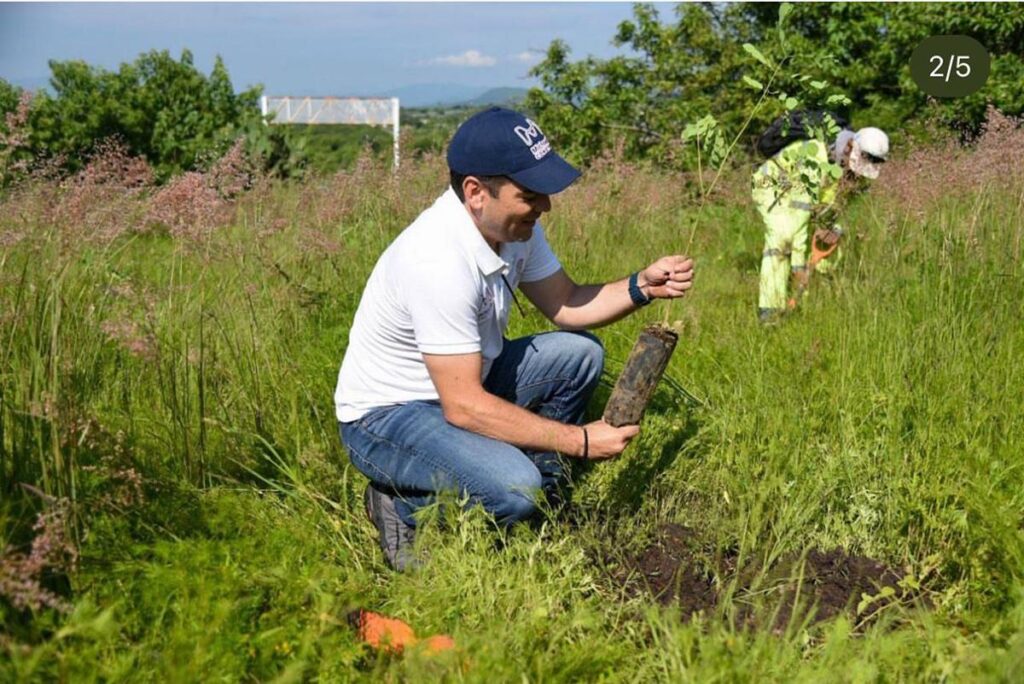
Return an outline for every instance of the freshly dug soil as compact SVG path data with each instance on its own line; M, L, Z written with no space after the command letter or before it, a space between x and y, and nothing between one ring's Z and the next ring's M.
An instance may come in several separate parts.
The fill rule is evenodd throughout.
M714 576L704 571L695 552L697 541L692 531L677 524L666 524L660 528L655 540L637 556L628 558L613 571L613 579L625 582L631 596L646 591L663 606L678 605L685 617L691 617L702 610L714 608L718 601L717 591L714 585Z
M770 622L774 631L781 632L792 622L813 624L845 613L863 625L886 604L911 598L897 585L902 574L876 560L863 556L851 556L841 549L809 551L803 564L798 556L784 558L764 572L754 563L738 569L735 553L714 558L691 530L676 524L667 524L660 527L654 540L638 554L619 559L610 572L612 581L625 586L629 596L648 594L664 607L677 606L687 620L702 611L708 613L718 605L723 589L738 578L734 599L740 604L738 614L742 623L752 627ZM883 587L891 587L893 595L874 600L859 617L855 613L863 594L877 596ZM750 599L751 589L764 599L760 614Z
M776 628L785 628L792 618L801 619L808 614L812 623L833 618L846 610L851 617L856 617L856 609L863 595L876 596L886 586L895 592L892 596L881 598L871 603L860 617L867 618L892 601L901 599L901 589L898 585L901 576L898 572L876 560L865 556L850 556L839 548L826 552L815 549L807 554L802 574L798 558L786 559L780 564L785 574L779 577L781 590L784 600L775 621Z

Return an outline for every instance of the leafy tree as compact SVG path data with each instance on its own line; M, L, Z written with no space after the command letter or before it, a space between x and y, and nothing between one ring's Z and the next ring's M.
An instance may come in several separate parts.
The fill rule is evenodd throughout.
M26 149L27 138L28 100L24 99L25 92L0 79L0 188L6 185L14 178L23 173L31 156Z
M0 77L0 127L4 127L4 115L15 110L18 104L21 92L21 90Z
M196 70L191 52L185 50L177 61L166 51L151 51L111 72L76 61L50 61L52 96L42 91L32 111L32 147L37 154L65 155L72 170L86 157L97 141L113 136L121 138L130 152L147 158L161 177L202 166L208 160L225 152L238 137L246 135L251 150L263 152L271 166L286 171L297 164L284 131L264 125L258 106L261 89L257 86L236 95L223 61L218 57L209 77Z
M856 125L876 125L895 132L922 119L929 102L910 77L909 60L914 49L926 36L961 33L978 39L992 54L992 70L985 86L970 97L940 101L934 106L949 125L974 131L982 124L988 102L1012 116L1024 112L1024 12L1003 4L947 3L795 3L778 32L779 5L762 3L678 5L673 22L662 22L653 5L635 5L632 19L621 23L612 42L632 53L605 60L589 57L573 62L565 42L553 41L543 61L530 72L541 80L541 88L531 90L526 103L542 125L576 161L585 161L622 138L628 156L692 168L695 162L689 146L679 151L679 134L709 114L727 131L741 131L764 85L765 67L743 48L743 42L755 44L768 63L781 66L772 72L774 93L786 93L774 105L758 109L749 127L748 142L784 109L795 105L825 107L835 88L849 97L849 106L839 110Z
M733 87L749 61L740 44L755 37L755 24L738 18L742 11L736 5L684 5L676 6L677 21L673 24L661 23L657 10L649 5L636 5L633 20L620 23L613 44L630 48L634 54L605 60L590 58L571 63L568 48L562 41L552 42L544 60L530 72L541 79L542 89L531 89L525 105L537 113L545 130L555 137L568 155L582 162L622 138L629 156L651 158L664 163L679 163L681 151L677 138L684 122L695 120L708 113L727 120L754 105L754 94L748 90Z
M1024 91L1020 87L1024 74L1024 12L1011 6L986 3L801 3L794 6L790 19L790 39L795 65L836 83L851 98L853 113L859 120L895 130L924 112L928 99L910 77L909 62L913 50L927 37L948 34L970 35L987 48L992 57L992 68L985 86L971 96L940 101L936 104L940 115L951 126L975 130L984 119L989 102L1007 114L1018 115L1024 112ZM764 45L766 51L777 52L779 45Z

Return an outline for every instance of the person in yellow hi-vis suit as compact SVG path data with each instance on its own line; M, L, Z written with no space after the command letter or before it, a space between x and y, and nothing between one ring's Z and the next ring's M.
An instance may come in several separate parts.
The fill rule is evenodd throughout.
M807 268L808 230L812 214L832 207L837 195L839 177L844 171L871 179L878 178L880 165L889 154L889 139L881 129L867 127L855 132L845 129L838 134L835 144L830 147L815 139L792 142L761 165L753 175L753 198L765 225L765 242L760 273L759 318L763 323L772 320L786 309L788 289L791 277L796 285L806 282ZM830 228L819 228L812 237L830 248L837 245L843 231L837 223ZM837 250L815 267L824 273L834 267L840 256Z

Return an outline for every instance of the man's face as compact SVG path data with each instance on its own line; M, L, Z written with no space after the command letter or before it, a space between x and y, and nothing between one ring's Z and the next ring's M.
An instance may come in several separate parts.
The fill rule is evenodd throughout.
M856 176L875 180L879 175L881 165L885 163L885 159L875 157L865 152L855 141L850 141L851 149L848 158L848 170Z
M551 210L550 196L533 192L510 180L499 185L497 196L492 197L486 188L481 188L481 192L476 200L473 213L478 227L485 238L492 243L525 241L531 238L534 225L543 213Z

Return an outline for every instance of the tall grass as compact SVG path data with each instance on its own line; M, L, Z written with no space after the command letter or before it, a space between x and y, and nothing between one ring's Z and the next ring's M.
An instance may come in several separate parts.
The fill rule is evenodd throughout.
M64 501L77 521L78 567L52 568L35 579L71 600L66 614L40 604L27 612L0 597L0 673L5 678L125 679L542 680L1010 679L1024 658L1024 476L1019 446L1024 441L1020 227L1024 221L1024 180L1006 170L986 176L977 156L996 145L991 138L975 152L891 164L884 179L846 209L851 235L839 274L813 281L804 307L775 329L754 323L761 229L742 168L716 191L693 243L699 278L691 298L676 310L684 334L637 442L617 461L574 467L573 515L496 534L478 510L422 527L429 559L424 572L397 576L384 569L358 502L364 481L347 463L333 421L332 389L361 289L380 251L445 188L444 161L432 156L392 174L366 157L352 170L297 186L279 186L235 167L236 188L214 173L192 178L173 193L115 174L88 179L28 180L5 194L0 207L0 493L4 564L30 542L37 513ZM685 523L721 553L767 568L784 556L835 546L880 558L921 586L922 603L896 603L870 626L848 616L814 627L744 628L737 612L749 604L770 615L772 596L719 577L729 601L693 621L619 587L604 564L643 547L664 520ZM557 252L576 280L594 282L621 276L679 248L697 204L688 178L628 164L611 156L595 165L579 184L557 198L546 228ZM361 649L343 616L358 605L406 618L421 632L452 632L463 651L448 659L382 658ZM601 331L610 370L594 414L641 328L662 315L653 307ZM513 315L513 336L548 327L538 314ZM935 196L924 168L941 169L948 192ZM1021 132L1007 128L1001 146L1017 144Z

